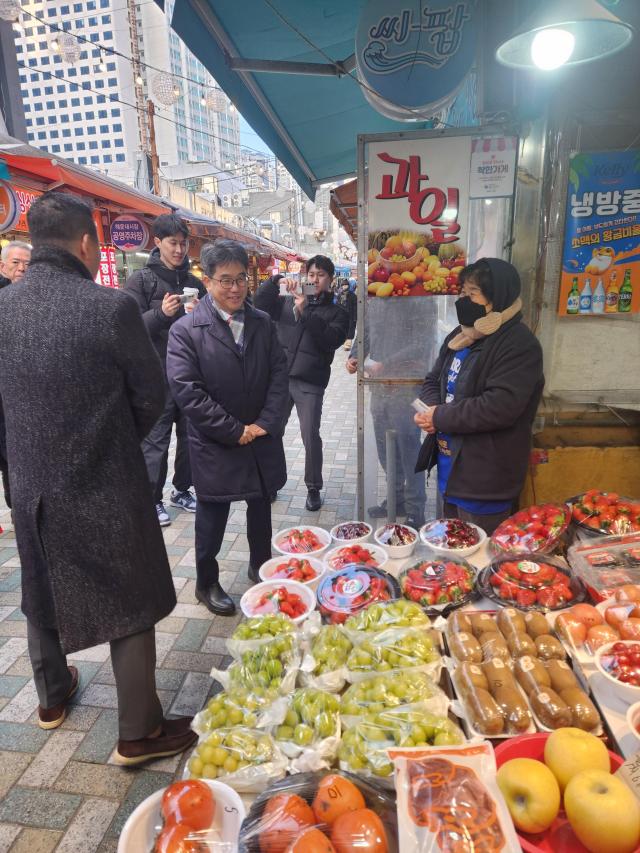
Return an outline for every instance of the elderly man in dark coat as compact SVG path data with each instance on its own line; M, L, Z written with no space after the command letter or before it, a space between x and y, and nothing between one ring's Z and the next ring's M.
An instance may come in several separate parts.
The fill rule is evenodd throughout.
M90 207L78 199L62 193L46 193L32 205L27 218L35 250L25 279L0 292L0 396L3 403L16 538L22 567L22 609L27 618L28 644L39 701L39 725L50 730L64 721L68 703L78 686L78 670L66 662L65 654L109 641L118 695L119 733L117 756L122 764L133 764L182 751L195 741L187 718L165 721L155 687L155 623L173 610L176 600L164 544L151 498L140 442L155 422L165 401L162 369L134 302L123 293L100 287L92 281L99 265L100 249Z
M167 373L173 397L188 418L188 432L194 484L198 497L195 530L197 580L196 595L212 612L228 616L236 610L233 601L220 586L217 560L232 501L247 501L247 534L250 552L249 578L255 581L260 565L271 557L271 512L269 495L283 486L287 476L282 438L288 398L287 362L270 317L246 303L248 258L244 247L232 240L222 240L204 247L200 258L208 293L191 314L177 321L171 328L167 353Z

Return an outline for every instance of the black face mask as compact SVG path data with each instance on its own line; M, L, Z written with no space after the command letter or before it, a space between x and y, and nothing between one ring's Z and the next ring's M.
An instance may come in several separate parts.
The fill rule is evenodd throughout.
M465 296L460 298L455 302L455 306L458 320L461 326L473 327L474 323L486 315L486 306L473 302L469 296Z

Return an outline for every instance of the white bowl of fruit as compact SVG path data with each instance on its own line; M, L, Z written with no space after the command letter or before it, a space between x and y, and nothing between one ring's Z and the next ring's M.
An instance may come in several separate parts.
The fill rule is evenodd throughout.
M476 525L459 519L442 518L429 521L420 528L420 538L425 545L436 553L444 555L456 555L460 557L469 556L479 550L487 539L487 533Z
M324 554L323 561L325 566L331 571L339 571L350 565L363 565L373 568L382 568L388 560L388 554L382 546L367 543L365 544L358 544L342 545L332 549Z
M241 825L245 816L245 808L239 795L229 785L213 780L189 780L174 783L164 790L156 791L140 803L127 819L119 838L117 853L138 853L150 850L178 850L195 849L198 842L207 848L215 849L216 845L235 850Z
M245 617L268 615L276 613L282 613L288 616L296 623L302 622L315 607L316 601L314 591L305 584L290 580L271 580L259 583L248 589L242 596L240 600L240 607Z
M305 585L315 588L326 569L324 563L319 559L305 556L295 557L279 556L266 561L259 569L259 576L261 581L280 580L290 580L297 581Z
M595 664L598 671L612 687L617 696L629 704L640 701L640 643L636 640L620 640L601 646L595 653Z
M416 530L408 525L396 523L390 523L382 526L377 529L374 534L374 539L377 544L384 547L390 558L395 559L405 558L411 555L418 540L418 534Z
M331 529L330 533L336 544L351 545L368 541L371 537L373 532L372 526L365 522L357 521L347 521L336 525Z
M277 532L272 538L272 547L280 554L287 556L297 556L301 555L319 557L328 549L332 542L331 535L322 528L314 526L302 526L288 528Z

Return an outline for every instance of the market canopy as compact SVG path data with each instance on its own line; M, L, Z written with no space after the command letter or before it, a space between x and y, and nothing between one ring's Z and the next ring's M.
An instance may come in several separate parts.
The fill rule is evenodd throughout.
M170 25L209 71L246 119L309 196L314 198L316 185L356 173L356 135L406 129L408 125L383 117L366 101L353 69L354 40L361 8L366 0L278 0L276 8L270 0L176 0ZM278 73L256 69L264 62L299 62L296 73ZM426 122L411 122L411 130L429 126ZM155 0L162 9L166 0Z
M127 210L133 210L154 216L170 212L175 206L149 194L132 188L118 181L37 148L6 135L0 135L0 158L14 171L34 176L50 183L50 189L65 187L92 197L104 199Z

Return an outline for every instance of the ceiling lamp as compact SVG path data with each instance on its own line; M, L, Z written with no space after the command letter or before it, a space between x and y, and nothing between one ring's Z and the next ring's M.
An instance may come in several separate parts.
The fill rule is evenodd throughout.
M172 75L164 72L158 72L151 80L151 90L154 96L159 103L165 106L171 106L175 104L179 98L181 94L180 88Z
M17 20L19 16L21 7L20 0L0 0L0 17L4 20L13 22Z
M510 38L497 48L496 57L499 62L512 68L552 70L565 65L578 65L612 55L623 49L632 40L633 30L631 25L617 17L594 0L553 0L546 3L526 20Z

